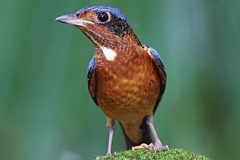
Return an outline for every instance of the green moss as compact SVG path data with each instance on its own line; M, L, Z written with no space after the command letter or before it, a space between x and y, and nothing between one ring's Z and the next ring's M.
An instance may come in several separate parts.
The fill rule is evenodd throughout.
M176 149L164 150L155 152L154 150L146 150L140 149L142 150L138 150L132 151L130 150L121 152L117 154L113 154L112 156L106 156L98 157L95 159L100 160L164 160L168 159L175 160L209 160L209 158L207 158L201 155L186 151L182 149Z

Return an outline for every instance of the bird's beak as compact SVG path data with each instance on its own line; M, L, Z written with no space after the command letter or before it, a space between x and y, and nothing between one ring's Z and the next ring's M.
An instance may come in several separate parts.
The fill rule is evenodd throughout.
M86 23L90 24L94 24L93 22L86 20L78 18L75 14L70 14L68 15L64 15L56 18L55 20L60 22L73 25L78 26L83 26L81 27L85 26Z

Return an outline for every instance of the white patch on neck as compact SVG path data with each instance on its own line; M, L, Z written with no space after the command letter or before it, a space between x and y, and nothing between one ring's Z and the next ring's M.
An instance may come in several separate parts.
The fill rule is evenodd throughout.
M110 61L114 61L114 60L117 55L115 51L109 48L103 47L101 47L101 48L106 59Z

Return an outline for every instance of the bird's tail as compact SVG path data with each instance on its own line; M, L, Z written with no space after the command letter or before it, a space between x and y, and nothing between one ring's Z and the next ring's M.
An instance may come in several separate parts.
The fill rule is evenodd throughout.
M131 129L132 130L138 130L134 133L136 134L135 137L131 137L131 138L127 135L126 127L124 127L124 125L120 122L121 127L124 135L125 141L125 149L128 150L132 148L133 146L137 146L143 143L144 143L148 144L153 143L151 136L150 130L146 122L146 116L143 121L141 123L140 127L136 128L133 128L136 126L132 126ZM132 140L131 139L136 138L136 136L138 140L139 141L135 142ZM138 132L139 134L135 133Z

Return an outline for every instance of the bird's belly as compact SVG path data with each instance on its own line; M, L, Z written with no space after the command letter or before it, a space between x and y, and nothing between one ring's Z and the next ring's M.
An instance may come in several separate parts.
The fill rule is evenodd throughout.
M131 119L136 119L141 118L145 116L152 115L153 109L154 108L159 95L160 89L160 84L158 76L156 72L152 69L149 70L145 69L140 72L133 72L127 76L116 75L108 71L99 75L105 75L98 78L97 87L97 98L98 104L108 118L112 118L119 121L127 121Z

